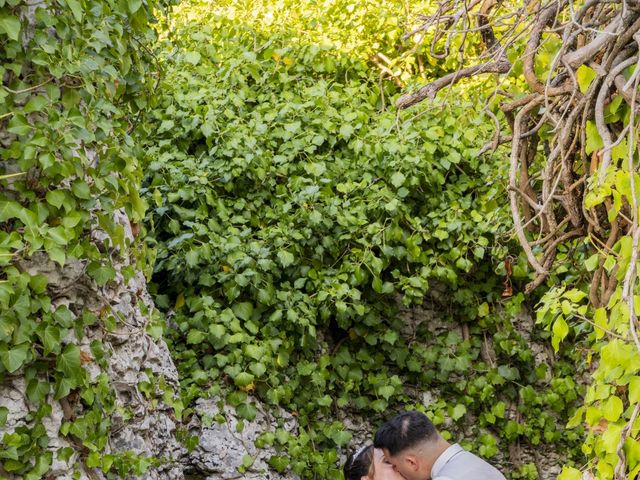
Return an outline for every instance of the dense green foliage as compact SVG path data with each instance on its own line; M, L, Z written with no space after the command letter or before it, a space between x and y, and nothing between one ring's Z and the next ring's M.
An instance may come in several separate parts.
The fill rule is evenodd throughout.
M145 196L150 206L147 220L157 249L155 279L156 303L169 314L168 340L183 379L183 398L186 408L196 396L223 394L246 420L257 415L252 394L273 407L295 412L302 427L295 438L280 430L265 433L259 444L275 444L284 454L271 458L272 467L280 472L289 467L306 478L337 478L337 450L352 438L339 421L340 414L380 419L405 406L426 410L439 427L488 458L511 443L550 444L572 456L581 432L563 430L581 390L574 380L575 367L561 356L554 365L535 364L533 346L512 325L523 296L501 302L509 244L504 242L510 221L505 207L504 163L476 153L489 136L490 123L481 115L469 114L476 105L473 95L458 90L455 102L405 117L384 109L398 88L368 62L372 48L398 57L400 3L332 2L305 5L262 2L233 1L185 5L175 12L173 28L162 49L164 76L157 107L151 115L153 135L146 148ZM399 306L421 304L426 296L436 311L436 316L413 328ZM512 478L538 478L534 465L508 465ZM516 260L512 273L516 287L528 276L522 260ZM494 359L481 355L487 338L493 338ZM434 392L439 400L424 405L420 392ZM415 63L408 61L399 75L409 76Z
M115 476L124 472L141 473L150 462L130 455L102 454L106 446L115 399L105 371L105 354L101 342L86 340L87 328L113 328L117 322L106 309L98 319L99 312L71 310L48 289L46 275L28 273L50 259L60 266L81 260L97 285L106 285L116 273L109 261L116 248L140 258L135 246L125 244L122 226L114 223L113 212L124 207L133 221L142 220L145 208L137 192L140 176L139 149L130 136L137 114L146 104L145 96L153 84L148 77L149 59L142 53L154 36L149 26L152 10L165 2L68 0L33 3L1 0L0 5L0 79L0 140L3 146L0 167L0 386L5 389L11 381L24 377L30 415L13 432L5 434L0 443L1 475L29 479L44 478L54 459L67 461L75 450L69 447L52 451L42 420L51 413L51 400L69 400L79 415L64 422L60 431L80 451L80 461L89 467L99 467ZM91 232L99 229L107 233L109 240L103 249L91 239ZM89 361L97 363L104 372L91 379L84 366ZM4 426L10 413L5 407L0 408L0 426ZM121 273L133 276L133 269Z
M30 274L30 266L50 260L60 266L81 260L98 288L107 285L118 275L110 260L124 251L145 268L145 246L125 241L124 228L113 221L114 211L124 208L133 223L145 219L152 235L147 244L156 258L153 288L157 304L167 315L166 337L182 376L182 399L172 402L178 419L197 397L221 395L248 421L256 416L256 399L295 414L301 427L295 436L280 429L262 434L257 446L274 445L282 453L269 462L275 471L291 469L306 478L339 478L338 459L352 439L341 418L367 418L375 424L401 408L424 409L444 433L489 459L517 444L564 452L570 464L586 454L599 478L612 478L622 433L640 399L639 354L630 341L628 298L619 286L608 305L595 310L587 301L589 272L602 267L623 281L633 252L633 237L623 235L609 252L594 252L582 240L561 246L555 270L543 288L537 318L544 331L519 324L521 305L532 308L537 299L516 294L530 276L524 260L510 242L503 156L477 156L478 149L490 136L492 127L474 90L452 90L437 107L400 114L388 108L402 86L452 70L454 60L434 61L400 40L415 14L427 11L429 3L330 0L315 2L229 0L187 4L176 10L153 57L152 10L170 2L58 0L27 6L23 2L0 0L0 86L0 386L24 377L30 416L0 443L1 477L35 479L45 477L54 459L65 460L77 452L84 467L99 467L112 478L142 472L155 460L107 450L115 396L105 372L107 355L99 341L88 342L86 329L112 330L118 321L107 309L76 311L57 301L44 274ZM605 183L588 194L586 208L604 205L612 222L635 201L630 172L620 143ZM72 402L78 415L64 421L59 432L75 446L52 452L42 420L51 413L50 400ZM640 443L629 436L622 444L631 478L640 470ZM502 457L510 478L538 478L535 465ZM629 111L614 100L607 108L607 122L622 129L630 125ZM587 127L587 154L604 148L597 131ZM540 360L540 345L548 341L557 352L553 365ZM583 69L577 79L586 93L596 74ZM582 369L593 370L593 384L584 392L580 384ZM520 91L518 65L506 85L516 96ZM548 43L538 60L550 62L558 45ZM84 367L94 361L104 373L93 378ZM91 239L95 230L107 232L106 245ZM580 470L566 467L564 480L580 478ZM502 298L504 284L513 283L514 297ZM137 193L145 165L144 200ZM0 407L0 428L12 413ZM135 274L132 265L120 272L126 279ZM589 431L580 451L584 423ZM153 395L151 382L139 389ZM151 104L148 92L160 85Z

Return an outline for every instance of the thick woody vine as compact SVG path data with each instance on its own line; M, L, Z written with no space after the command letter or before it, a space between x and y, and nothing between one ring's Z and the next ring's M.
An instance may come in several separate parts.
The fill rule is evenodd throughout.
M585 330L580 325L593 325L593 349L600 354L600 365L594 369L592 385L572 424L585 420L590 432L583 448L592 460L583 470L597 478L634 479L640 469L638 455L640 451L638 415L640 408L640 345L637 320L638 200L640 181L638 174L637 129L640 46L640 2L560 1L514 3L474 0L441 2L435 14L425 18L421 27L407 35L414 38L429 29L434 31L429 50L449 56L451 44L461 46L463 60L457 70L398 99L397 104L402 110L427 98L433 99L438 91L461 80L485 73L504 74L486 105L496 125L495 138L483 151L496 150L499 144L510 143L509 199L516 235L536 276L525 289L526 293L545 283L553 269L569 262L565 253L569 247L590 273L590 279L577 277L550 291L540 305L539 320L551 328L556 344L572 330ZM519 83L524 82L530 93L514 97L511 93ZM578 469L565 469L563 478L580 478ZM482 53L475 58L464 59L465 44L471 55L479 49ZM483 44L473 44L478 33Z

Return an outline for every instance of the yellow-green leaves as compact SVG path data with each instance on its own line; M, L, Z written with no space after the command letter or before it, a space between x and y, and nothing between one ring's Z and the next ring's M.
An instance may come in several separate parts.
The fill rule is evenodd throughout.
M543 297L537 311L537 322L542 324L552 332L552 345L556 353L559 349L560 343L565 339L571 330L568 322L576 315L583 316L587 313L588 307L584 304L587 297L586 292L576 289L565 290L565 286L559 288L549 290Z
M569 331L569 328L563 316L559 316L557 320L553 324L552 331L553 335L552 340L552 344L555 351L557 352L559 348L559 344L567 335Z
M604 144L600 135L597 129L597 127L594 121L587 121L586 128L586 134L587 134L585 150L587 154L590 154L602 148L603 148Z
M601 307L602 308L597 308L594 314L593 319L595 326L595 332L596 339L600 339L600 338L604 337L608 327L608 319L607 314L605 309Z
M558 480L582 480L582 472L576 468L564 466L562 470L557 479Z
M406 179L405 175L401 172L395 172L391 177L391 183L397 188L401 187L404 183Z
M576 72L576 77L581 92L584 94L586 93L591 83L595 78L597 74L594 70L589 67L585 65L581 65Z
M0 427L4 427L4 426L6 423L9 411L8 408L3 406L4 407L0 407Z
M255 379L254 375L251 374L246 372L239 372L234 378L234 383L239 387L246 387L250 385L254 380Z
M137 12L143 4L143 0L127 0L127 3L129 11L132 14Z
M22 214L23 208L18 202L4 199L0 199L0 222L5 222L8 220L15 218L19 218Z
M277 256L282 266L285 268L289 266L293 263L295 259L294 255L287 251L283 250L277 253Z
M614 395L606 399L604 403L601 408L602 414L605 419L610 422L616 422L620 417L622 413L623 409L623 404L621 399Z
M535 301L517 293L529 275L523 262L513 261L513 299L503 302L504 262L510 247L502 241L508 214L498 199L504 198L504 162L476 155L479 148L490 139L490 120L462 108L468 91L453 104L399 118L388 103L400 90L362 60L362 52L348 49L364 37L374 37L382 52L399 48L370 24L390 20L372 13L401 4L335 1L320 13L310 2L225 0L217 3L185 3L175 11L175 29L161 46L164 74L154 107L146 118L153 135L145 145L144 198L148 200L147 226L157 241L157 304L165 311L176 305L168 334L189 401L204 392L224 396L242 418L253 418L249 392L270 407L294 411L313 433L313 440L268 431L264 437L287 453L269 462L281 472L288 468L305 478L338 478L335 451L349 436L329 423L336 409L349 409L372 419L408 404L421 406L439 423L463 424L467 417L478 418L472 440L474 449L490 457L514 441L576 446L578 434L563 429L580 391L565 355L578 356L571 348L558 352L555 366L539 360L511 323L522 303ZM544 323L549 332L527 332L568 344L578 320L571 313L588 314L584 292L567 288ZM434 313L452 329L434 334L427 319L408 334L397 302L421 305L432 289L444 292ZM450 402L423 402L407 385L443 390ZM495 344L496 358L484 359L484 342ZM454 324L469 326L469 338L462 338ZM283 16L290 13L284 30L275 19ZM534 479L535 470L518 478ZM322 29L322 41L312 41ZM342 38L338 49L331 41Z

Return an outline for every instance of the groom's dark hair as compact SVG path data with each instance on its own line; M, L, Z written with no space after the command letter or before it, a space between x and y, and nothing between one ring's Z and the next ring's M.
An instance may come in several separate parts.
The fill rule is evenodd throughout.
M423 413L415 411L409 411L398 415L380 427L375 435L374 442L375 448L384 448L388 450L391 455L395 455L424 441L434 441L439 437L436 429L432 422Z

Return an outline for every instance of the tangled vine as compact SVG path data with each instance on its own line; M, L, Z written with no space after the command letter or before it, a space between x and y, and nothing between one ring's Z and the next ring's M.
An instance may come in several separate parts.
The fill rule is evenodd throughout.
M439 90L465 78L484 73L507 73L514 68L507 55L524 35L529 36L522 59L524 78L532 92L521 98L511 98L500 105L512 134L502 133L498 118L493 116L498 128L493 142L483 150L494 149L501 143L511 142L510 199L517 235L530 263L538 275L526 288L531 291L546 279L556 256L557 247L569 239L588 235L597 246L608 252L622 236L632 233L634 223L631 205L625 204L614 220L608 220L609 200L590 208L583 208L590 175L597 171L598 184L602 186L611 163L627 156L619 147L633 144L634 132L628 117L635 114L635 89L639 78L637 73L625 77L625 73L637 64L640 23L640 2L587 1L578 9L573 1L529 2L517 10L502 14L498 12L505 2L472 0L442 2L435 14L426 18L423 26L407 35L418 35L431 26L437 30L431 40L431 53L437 56L448 55L456 34L480 33L485 47L482 57L488 57L484 63L460 69L400 98L397 103L399 108L407 108L427 98L433 98ZM606 273L602 260L593 278L590 297L595 306L605 304L617 284L615 272ZM542 80L536 72L536 58L543 43L553 41L553 35L562 42ZM444 52L437 52L439 41L447 35ZM537 161L540 144L545 162ZM601 141L602 147L594 149L590 144ZM536 238L532 240L524 234L529 230ZM508 95L505 91L496 90L496 95ZM495 34L502 31L500 40Z
M503 90L504 78L490 97L487 110L496 125L495 137L481 152L495 150L501 144L510 142L509 200L517 237L536 276L525 288L528 293L546 281L555 263L559 248L576 239L587 239L596 252L585 266L593 272L587 294L598 318L606 318L598 326L611 342L622 340L639 352L638 325L634 306L639 242L637 182L637 126L640 41L640 2L634 0L534 1L511 3L498 0L455 0L440 2L434 14L424 17L420 27L405 36L422 41L427 30L433 30L429 45L431 56L443 59L456 51L461 57L460 68L398 99L397 106L403 110L425 99L433 99L440 90L461 80L486 73L518 73L520 69L530 93L517 98ZM626 438L632 434L640 408L634 384L628 386L628 421L620 431L620 440L615 450L617 461L609 476L598 466L599 478L635 478L639 468L624 464L631 445ZM482 51L474 65L465 67L465 57L475 46L470 39L474 33L481 36ZM597 372L594 379L624 392L629 381L622 378L599 379ZM490 110L498 97L508 97L499 106L511 132L505 131L498 116ZM598 316L598 307L606 307L610 317ZM621 416L603 414L609 423ZM617 307L626 309L624 315L618 315ZM563 323L562 336L567 328Z

